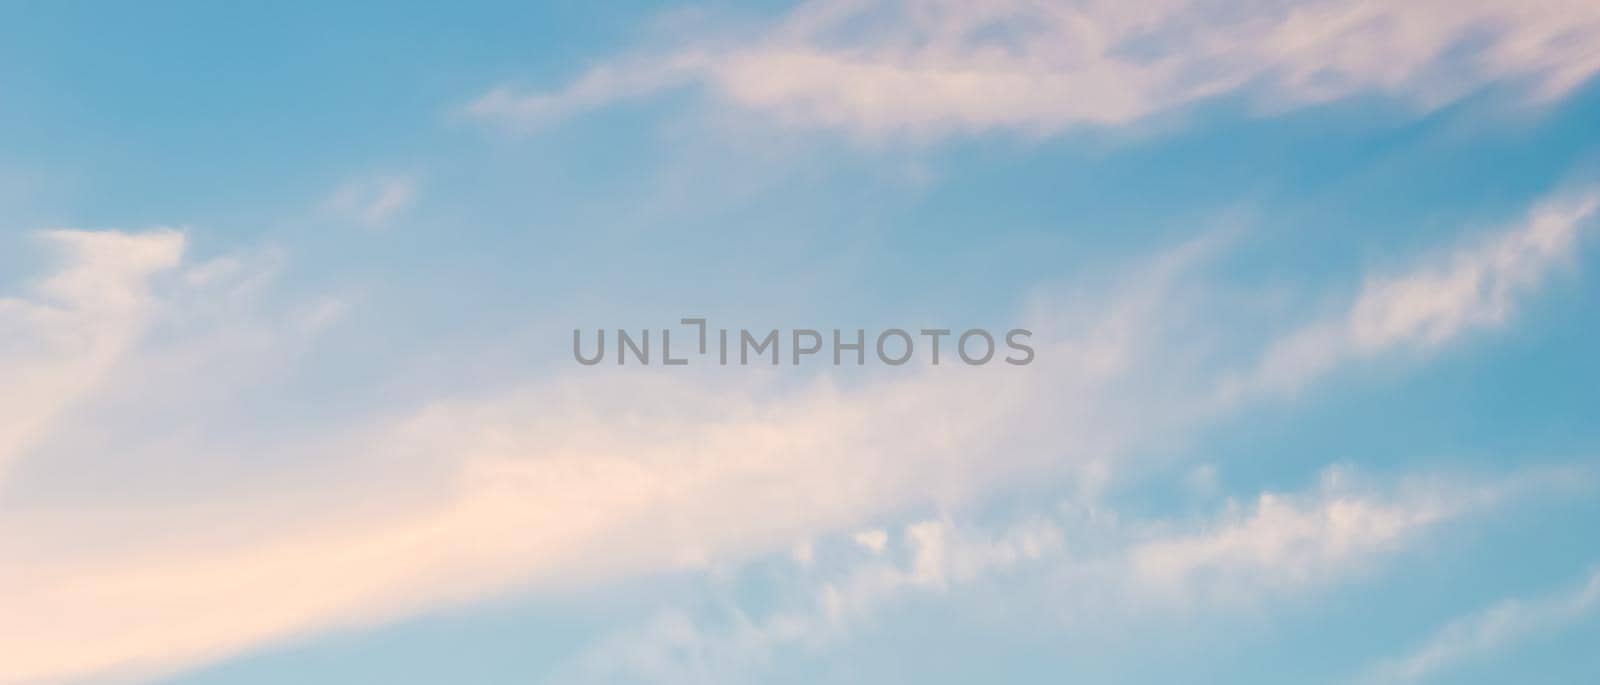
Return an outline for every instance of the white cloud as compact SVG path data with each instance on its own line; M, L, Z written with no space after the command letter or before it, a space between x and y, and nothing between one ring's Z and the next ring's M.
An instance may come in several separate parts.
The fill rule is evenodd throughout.
M663 89L686 84L695 80L705 65L700 58L686 55L661 60L642 60L626 64L604 65L594 68L558 94L522 94L508 87L495 88L465 107L465 114L501 121L525 129L543 126L612 103L651 95Z
M1426 349L1436 348L1468 331L1502 325L1511 317L1518 298L1528 295L1544 281L1550 271L1571 257L1581 231L1593 223L1600 195L1590 189L1543 201L1516 225L1474 244L1428 260L1418 267L1393 275L1370 276L1348 309L1335 318L1311 324L1275 343L1251 376L1226 385L1225 397L1256 390L1294 390L1347 358L1369 356L1399 348Z
M164 230L137 234L54 230L39 233L38 238L61 254L63 265L21 297L0 297L0 377L5 379L4 392L0 392L0 474L10 460L62 410L87 393L122 356L150 322L155 301L150 286L151 279L177 266L184 248L184 237L176 231Z
M1394 277L1368 280L1347 321L1351 344L1362 353L1402 344L1436 346L1469 329L1503 324L1511 312L1515 297L1539 285L1550 268L1571 253L1580 229L1592 219L1598 202L1593 192L1584 196L1540 205L1515 230L1475 247L1452 254L1447 264Z
M1404 683L1419 682L1474 660L1479 660L1539 633L1551 632L1580 621L1600 608L1600 572L1595 572L1577 587L1552 595L1531 599L1511 599L1500 602L1480 612L1452 621L1407 655L1380 664L1357 681L1364 683Z
M1034 626L1037 634L1077 621L1100 626L1111 620L1139 620L1129 614L1155 612L1158 621L1172 610L1266 602L1310 587L1342 581L1447 523L1491 510L1508 500L1556 491L1574 482L1566 472L1526 472L1495 480L1423 478L1385 484L1362 479L1345 469L1330 469L1313 492L1260 494L1249 512L1232 503L1217 516L1132 523L1065 514L1024 516L1005 526L989 527L957 524L950 517L912 522L900 528L900 544L866 548L830 561L813 561L799 566L800 576L781 575L779 588L770 592L786 600L767 610L741 604L735 596L717 597L710 615L674 604L641 623L602 639L555 679L576 682L761 682L761 670L784 648L825 649L890 607L934 596L1004 590L1030 574L1045 578L1053 590L1047 600L1030 594L1028 603L1055 602L1042 611L1060 624Z
M1195 532L1142 543L1129 552L1133 573L1144 586L1180 600L1206 598L1229 599L1238 594L1255 597L1265 592L1325 582L1361 568L1365 563L1440 524L1493 506L1506 499L1584 481L1568 472L1531 472L1493 482L1467 483L1431 480L1403 483L1389 492L1352 483L1352 473L1337 468L1326 471L1318 491L1298 497L1264 492L1248 510L1234 504L1221 519Z
M846 392L825 381L774 396L756 389L644 376L588 376L484 400L438 402L411 419L320 441L306 454L274 454L275 471L265 491L228 483L229 498L186 497L181 509L208 521L203 530L167 525L177 512L102 505L70 513L24 509L0 520L0 559L24 562L0 564L0 648L19 657L0 661L0 684L100 674L116 676L151 674L304 632L379 620L527 586L549 589L769 551L775 541L803 539L918 502L966 499L1046 463L1061 478L1124 443L1115 426L1073 417L1091 408L1052 398L1049 435L1074 447L1070 458L1028 450L1012 461L991 460L980 476L970 466L1013 431L1042 436L1044 413L1015 405L1051 386L1013 374L957 372ZM1062 348L1057 383L1104 384L1106 377ZM975 407L946 400L972 396L1010 397ZM892 428L916 421L940 427L911 434ZM121 544L83 544L115 529ZM360 496L374 487L387 494L376 501ZM993 386L1020 385L1011 396Z
M852 539L863 548L871 551L874 553L881 553L885 548L888 542L888 536L886 532L881 529L870 529L856 533Z
M725 604L718 624L708 625L681 609L665 609L636 629L622 631L601 641L555 679L569 681L681 683L741 681L758 671L773 652L796 644L820 648L839 638L882 607L920 594L941 593L1062 554L1062 530L1053 522L1041 519L1026 520L996 532L956 524L946 518L912 522L901 529L902 549L868 548L866 556L802 580L799 587L788 592L800 601L759 616L733 603Z
M257 461L271 467L219 482L187 481L183 498L117 499L62 510L17 494L0 521L0 653L0 683L158 673L310 632L383 620L518 589L554 590L642 573L786 553L794 541L854 531L909 511L954 508L1021 484L1075 491L1088 499L1133 458L1210 416L1215 372L1195 356L1194 338L1168 327L1183 308L1170 305L1193 251L1186 249L1104 292L1073 298L1094 307L1068 319L1044 306L1034 319L1039 362L1026 369L941 367L868 378L846 388L823 378L795 385L748 374L737 377L583 371L504 393L439 399L403 418L371 417L360 427L275 445ZM1120 568L1149 585L1206 590L1205 577L1291 569L1313 579L1325 568L1380 552L1456 512L1448 502L1331 496L1306 501L1271 498L1223 526L1150 542ZM917 587L943 588L1029 548L1005 545L977 558L950 551L949 532L937 524L882 535L885 562L898 542L919 550L894 578ZM87 250L109 264L80 274L72 267L45 281L50 290L113 312L143 301L106 274L136 275L177 261L176 242L166 250ZM134 374L119 394L149 404L227 403L225 394L188 397L181 369L153 376ZM55 441L96 433L121 456L182 449L189 443L116 431L97 421L51 431ZM206 287L250 281L248 269L223 259L187 271L188 281ZM34 308L7 305L0 327L26 322ZM242 447L223 443L196 454L229 453Z
M0 661L0 683L154 674L305 632L376 621L528 586L548 590L656 570L745 558L912 506L966 501L1024 478L1093 489L1118 457L1174 404L1170 377L1161 402L1113 403L1146 351L1152 294L1143 278L1131 298L1096 298L1113 322L1038 341L1041 363L1027 372L947 367L878 378L847 390L824 378L796 387L768 385L759 374L728 379L601 372L597 369L494 396L438 400L404 420L380 419L341 434L312 436L302 444L278 444L258 461L272 468L214 483L214 495L195 481L182 499L120 500L116 497L65 510L19 496L0 520L0 650L26 656ZM136 385L118 393L159 405L192 388L170 379L211 375L180 369L156 377L130 374ZM121 455L196 449L191 444L136 432L137 441L113 432L90 444L115 445ZM235 269L225 258L190 271L191 281L214 285ZM204 527L171 525L174 519L207 521ZM241 447L225 443L198 447L229 452Z
M358 222L368 228L382 228L411 207L417 198L418 180L413 176L389 176L352 180L339 187L326 203L327 209L338 216Z
M1220 94L1250 89L1266 107L1294 107L1374 91L1424 106L1439 105L1489 83L1520 79L1535 102L1560 97L1600 70L1600 55L1589 47L1600 40L1600 8L1581 0L1427 0L1399 3L1364 0L1321 0L1240 4L1208 0L1160 0L1149 2L910 1L810 0L760 36L724 47L707 43L665 56L636 57L597 67L562 90L521 94L499 87L467 107L468 114L517 128L535 126L624 99L684 84L698 83L722 102L791 125L838 128L863 137L904 136L923 138L1006 129L1046 135L1077 124L1123 124Z

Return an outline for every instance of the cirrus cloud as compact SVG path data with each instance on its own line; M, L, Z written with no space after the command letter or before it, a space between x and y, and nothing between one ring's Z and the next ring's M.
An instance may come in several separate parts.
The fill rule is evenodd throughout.
M1436 107L1489 84L1521 81L1533 103L1559 99L1600 70L1600 8L1580 0L1430 0L1396 3L1367 0L1319 0L1241 4L1203 0L1172 0L1134 5L1112 1L1071 2L907 0L809 0L755 38L691 45L676 52L621 58L595 67L566 86L549 91L496 87L464 107L470 117L524 131L606 105L688 85L700 86L720 103L787 125L839 129L861 138L903 137L921 140L1005 130L1045 136L1076 125L1122 125L1222 94L1248 91L1264 110L1290 108L1378 92L1422 108Z

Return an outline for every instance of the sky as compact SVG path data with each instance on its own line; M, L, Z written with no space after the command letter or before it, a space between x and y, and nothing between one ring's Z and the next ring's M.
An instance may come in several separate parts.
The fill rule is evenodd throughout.
M797 3L5 3L0 6L0 684L503 683L1577 683L1600 676L1600 360L1600 4L1575 0L802 1ZM908 362L747 364L577 364L573 332L671 330L675 353L693 342L683 317L735 331L802 330L1029 330L1030 364Z

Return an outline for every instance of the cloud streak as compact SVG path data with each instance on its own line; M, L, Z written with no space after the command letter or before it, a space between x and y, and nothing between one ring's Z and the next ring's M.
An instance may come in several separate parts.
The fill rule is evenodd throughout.
M1205 530L1139 544L1129 554L1134 575L1150 589L1181 601L1199 598L1234 599L1324 583L1365 567L1365 563L1439 525L1533 492L1552 491L1586 480L1579 474L1564 472L1529 472L1495 482L1465 483L1436 478L1404 482L1390 492L1352 482L1357 479L1347 469L1327 469L1316 492L1294 496L1263 492L1249 509L1235 505Z
M1247 91L1264 110L1300 107L1364 93L1381 93L1423 108L1437 106L1492 83L1524 82L1529 101L1559 99L1600 70L1600 12L1590 3L1566 0L1430 0L1402 3L1350 0L1254 3L1247 6L1208 0L1165 0L1133 6L1119 2L911 1L810 0L797 7L758 38L728 45L695 45L675 53L623 59L596 67L560 90L523 92L499 86L464 108L470 116L519 130L530 130L595 108L685 85L698 85L725 105L794 127L839 129L862 139L903 138L926 140L996 131L1049 135L1077 125L1123 125L1219 95Z
M375 229L384 227L411 207L416 200L419 184L416 178L407 176L386 177L352 180L339 187L325 204L326 208L336 216L355 221L367 228Z
M185 245L183 234L169 230L136 233L53 230L39 233L37 239L62 256L59 270L35 285L26 296L0 298L0 377L5 379L6 391L0 394L0 473L64 408L91 391L97 382L121 359L151 321L156 302L150 287L152 279L178 266Z
M0 522L0 653L0 683L151 675L310 632L374 622L526 588L550 591L646 573L754 558L819 535L846 532L914 510L950 510L1020 485L1058 487L1088 500L1154 448L1215 416L1215 371L1199 360L1174 356L1172 291L1193 286L1183 281L1194 250L1181 250L1135 272L1112 292L1077 297L1096 308L1069 318L1044 306L1037 318L1039 361L1022 371L936 367L845 386L823 376L792 385L754 377L587 373L546 380L500 394L437 399L401 418L376 417L355 428L272 447L269 473L231 473L210 497L200 482L180 500L108 501L64 511L16 496ZM1306 502L1267 498L1225 525L1143 545L1125 568L1146 584L1189 595L1215 590L1205 579L1291 570L1310 580L1457 514L1451 504L1424 498L1395 504L1329 495ZM143 321L149 299L136 284L179 261L180 239L75 236L82 258L43 281L42 293L103 314L94 321ZM1559 240L1566 230L1552 225L1506 239L1513 255ZM953 556L911 574L936 585L963 577ZM7 326L33 325L37 306L7 305ZM147 400L172 387L164 377L121 392ZM227 281L208 276L227 261L187 271L198 287ZM112 431L98 442L126 452L139 447ZM136 326L127 324L107 349L124 349ZM29 356L0 362L30 368ZM171 525L175 521L205 520L204 527ZM1515 255L1502 272L1521 273ZM890 543L868 534L866 547Z
M1570 488L1575 481L1568 472L1527 471L1496 480L1429 477L1382 484L1340 467L1326 471L1317 487L1307 492L1262 492L1249 507L1231 501L1215 516L1144 521L1072 515L1079 507L1067 501L1057 511L1023 516L1004 526L962 525L948 517L909 522L868 550L835 544L824 548L845 548L823 559L799 561L771 593L787 600L767 610L719 593L710 612L695 612L681 605L663 609L640 625L608 636L552 680L559 682L761 682L764 667L788 649L824 650L895 606L942 596L1004 591L1022 578L1046 578L1052 587L1045 612L1053 623L1032 626L1035 637L1075 622L1138 621L1143 613L1169 617L1172 610L1257 605L1278 597L1340 582L1451 524L1525 498Z
M1600 197L1594 190L1585 189L1542 201L1521 221L1474 244L1434 258L1414 269L1395 274L1368 276L1358 296L1341 315L1308 326L1285 337L1268 350L1252 376L1224 386L1225 397L1242 393L1294 391L1344 360L1371 356L1397 349L1432 350L1469 331L1504 325L1513 314L1518 299L1534 291L1554 268L1570 260L1583 231L1593 224Z
M1357 683L1390 684L1419 682L1495 652L1503 650L1520 641L1569 626L1593 614L1600 605L1600 570L1590 574L1586 581L1566 591L1531 599L1510 599L1499 602L1479 612L1450 622L1407 655L1380 664Z

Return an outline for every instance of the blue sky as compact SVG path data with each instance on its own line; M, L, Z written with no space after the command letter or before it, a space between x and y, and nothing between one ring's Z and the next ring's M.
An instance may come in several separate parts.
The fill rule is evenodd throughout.
M169 3L152 7L8 3L0 16L0 683L601 682L1571 683L1600 674L1599 420L1599 207L1600 9L1561 1L1304 2L974 3L810 0L796 4L349 4L334 8ZM571 360L572 329L665 328L690 315L732 328L1030 328L1039 354L1030 366L582 367Z

